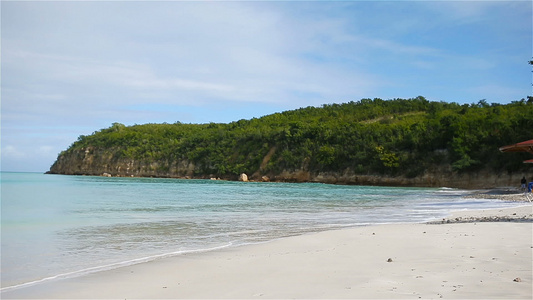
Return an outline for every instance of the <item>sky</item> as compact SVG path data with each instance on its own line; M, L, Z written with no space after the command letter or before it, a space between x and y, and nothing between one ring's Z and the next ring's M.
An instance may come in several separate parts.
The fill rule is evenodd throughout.
M490 103L508 103L532 95L532 70L528 63L532 56L532 1L404 1L42 1L1 1L1 171L46 172L62 150L66 150L80 135L87 135L118 122L127 125L164 122L201 123L238 121L302 107L356 101L365 98L383 99L424 97L432 101L475 103L483 99Z

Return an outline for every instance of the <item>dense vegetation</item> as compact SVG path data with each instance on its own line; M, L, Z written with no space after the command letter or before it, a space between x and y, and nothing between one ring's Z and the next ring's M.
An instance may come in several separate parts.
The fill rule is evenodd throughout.
M426 170L448 169L458 172L471 172L484 168L498 172L513 172L530 168L521 162L532 157L526 153L503 154L499 152L498 147L533 138L533 101L524 99L507 104L489 104L483 100L478 103L461 105L456 103L431 102L422 97L395 100L368 99L342 104L330 104L319 107L309 107L226 124L211 123L207 124L151 124L127 126L118 123L87 136L82 136L59 156L90 147L107 151L113 160L129 160L155 162L163 172L178 161L191 161L196 165L196 176L209 175L229 178L241 173L268 175L288 171L303 170L311 172L342 172L347 169L356 174L370 174L413 177L420 175Z

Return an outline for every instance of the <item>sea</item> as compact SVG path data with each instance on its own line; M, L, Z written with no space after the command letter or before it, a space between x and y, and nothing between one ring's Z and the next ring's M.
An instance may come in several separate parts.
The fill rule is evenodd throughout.
M50 175L35 173L21 173L1 172L1 289L6 290L55 279L67 278L167 257L265 242L285 237L329 230L377 224L419 223L442 218L456 210L514 207L517 203L486 199L464 198L468 191L448 188L412 188L336 185L315 183L278 183L172 179Z

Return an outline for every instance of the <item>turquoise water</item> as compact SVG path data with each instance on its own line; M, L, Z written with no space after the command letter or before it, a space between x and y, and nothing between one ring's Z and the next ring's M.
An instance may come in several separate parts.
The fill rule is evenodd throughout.
M331 229L381 223L421 222L442 217L452 210L489 208L512 206L517 204L484 199L463 199L464 191L444 188L403 188L331 185L310 183L250 183L219 181L142 178L116 178L81 176L48 175L33 173L1 173L1 284L3 288L59 277L67 277L187 252L204 251L272 240L277 238Z

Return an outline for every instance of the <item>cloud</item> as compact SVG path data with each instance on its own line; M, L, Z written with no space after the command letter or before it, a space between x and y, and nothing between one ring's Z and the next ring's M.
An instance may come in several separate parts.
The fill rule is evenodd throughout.
M6 47L7 68L16 64L18 71L31 76L19 76L25 91L37 87L42 94L42 86L38 86L31 81L48 83L49 94L59 94L57 87L62 86L61 93L68 94L62 98L89 98L98 106L98 101L108 102L112 96L114 104L144 101L149 97L160 103L189 104L208 103L208 99L217 98L236 102L301 103L307 99L299 99L291 91L298 90L316 93L323 101L330 97L346 96L355 91L362 95L372 84L369 76L354 69L338 68L339 63L310 61L300 55L311 50L326 47L320 37L328 37L333 40L328 50L334 50L333 46L350 40L350 36L340 30L335 22L324 21L317 24L304 22L296 23L274 13L256 10L246 7L222 6L224 14L217 10L216 15L201 13L195 7L188 14L180 13L186 20L180 20L175 24L170 24L169 15L160 11L150 11L163 16L163 24L175 29L171 32L165 27L163 33L149 24L150 31L155 33L155 40L165 40L162 36L165 32L170 35L164 42L152 44L134 44L140 42L118 39L113 48L113 42L100 37L96 46L103 44L111 49L109 57L103 58L86 54L94 52L90 49L80 55L75 52L68 54L46 53ZM135 55L113 55L123 47L118 43L129 43L136 46ZM138 58L148 51L162 53L157 61L145 62ZM343 93L339 96L339 83L348 81ZM182 39L172 39L173 35L187 40L187 47L182 47ZM196 24L191 28L180 28L181 23ZM291 42L291 37L300 35L297 42ZM285 22L294 25L283 30ZM139 28L141 37L147 29ZM191 16L200 16L199 20L192 20ZM169 65L174 65L175 69L169 70Z
M143 102L149 99L158 104L191 105L209 105L214 98L232 102L273 103L293 103L293 106L316 105L338 99L355 99L375 94L387 80L368 65L379 52L385 57L416 57L417 61L413 66L421 65L421 56L434 57L441 51L432 47L406 44L397 40L366 35L351 16L352 12L360 13L352 5L321 3L306 4L290 3L279 5L268 3L205 3L172 2L155 4L131 3L126 7L118 3L57 3L40 7L40 14L34 6L28 6L33 19L27 21L31 23L41 20L34 31L27 29L23 32L32 38L31 43L7 33L4 50L7 72L13 67L20 75L11 81L25 92L30 91L36 94L62 95L64 100L91 101L94 108L110 105L117 107ZM46 22L42 22L41 14L47 16ZM64 15L65 6L69 9L69 15ZM16 89L6 82L7 88Z
M116 122L128 124L152 122L227 122L305 106L375 97L386 98L428 96L432 99L453 101L488 98L509 99L525 96L530 90L530 84L521 84L531 71L525 63L531 54L531 2L410 1L280 2L235 1L209 2L176 1L138 2L105 1L23 2L8 1L2 4L2 142L15 148L1 149L12 156L17 151L29 157L63 151L79 134L87 134Z
M43 172L49 169L49 168L59 152L57 146L16 145L8 145L2 146L1 153L1 166L3 171L42 172Z
M15 146L11 145L7 145L2 147L2 156L3 160L5 159L9 160L10 159L21 159L27 156L26 154L21 151L18 150Z
M55 148L52 146L46 145L42 145L38 147L37 147L35 152L37 155L46 156L53 155L57 155L57 152L54 151Z
M463 25L467 23L473 23L481 21L485 19L490 11L495 9L501 12L503 8L514 5L511 1L497 1L475 0L468 1L428 1L424 3L427 8L435 12L443 18L448 23L456 26L460 24Z

